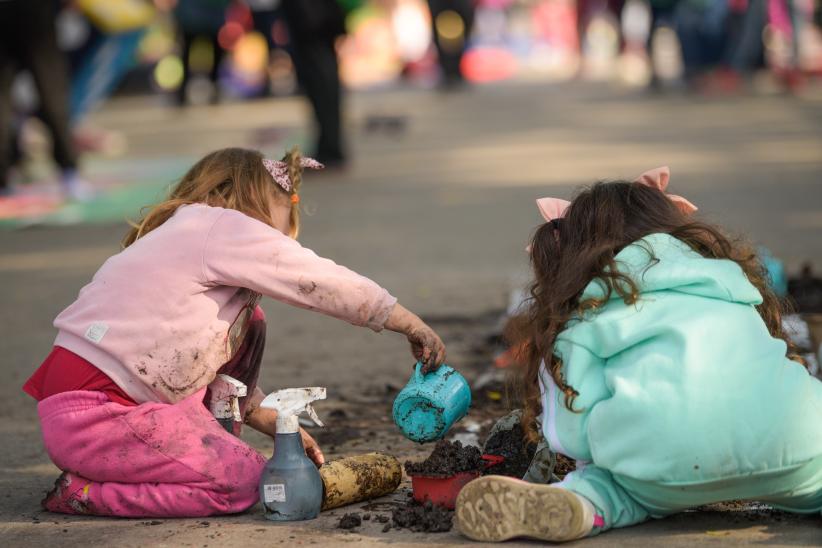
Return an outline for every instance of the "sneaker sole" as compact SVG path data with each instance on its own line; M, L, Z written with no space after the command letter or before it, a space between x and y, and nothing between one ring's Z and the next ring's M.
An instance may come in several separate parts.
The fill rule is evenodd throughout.
M502 476L487 476L468 483L460 492L456 502L455 525L463 535L475 541L497 542L519 537L526 537L547 541L565 541L580 538L589 529L582 504L574 494L564 489L547 485L534 484Z

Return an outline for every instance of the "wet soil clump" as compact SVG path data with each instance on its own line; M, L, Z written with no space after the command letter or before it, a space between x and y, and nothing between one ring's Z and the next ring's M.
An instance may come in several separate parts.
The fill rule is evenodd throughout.
M485 470L484 474L502 475L521 479L527 471L534 457L537 445L533 443L526 443L525 434L520 424L516 424L512 429L499 431L493 434L486 442L484 449L485 453L491 455L502 456L505 460L499 464L491 466Z
M414 532L427 532L431 533L442 532L447 532L451 530L453 521L454 511L438 506L434 505L429 501L424 504L420 504L414 501L410 501L402 505L394 508L392 512L392 523L395 528L402 528L409 529Z
M410 475L437 477L447 477L463 472L481 470L483 462L479 448L472 446L463 446L460 441L450 442L446 440L441 440L436 445L429 457L421 462L414 462L406 461L405 466L405 472Z
M350 513L344 515L340 520L337 528L350 530L356 528L362 524L362 519L359 514L354 513Z

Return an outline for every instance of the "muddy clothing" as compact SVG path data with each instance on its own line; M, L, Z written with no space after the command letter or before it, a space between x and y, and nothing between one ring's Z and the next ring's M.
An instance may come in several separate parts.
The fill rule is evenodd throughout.
M261 295L303 308L314 310L379 332L397 301L385 289L368 279L313 253L277 230L234 210L198 205L182 206L169 220L105 262L79 296L53 323L60 330L54 345L68 349L98 367L138 403L150 401L174 403L202 389L214 379L218 369L232 358L244 338L249 318Z
M755 308L762 297L733 261L703 258L682 242L666 234L653 234L625 248L617 256L618 267L638 284L642 296L635 305L626 305L616 294L588 317L572 320L558 336L554 351L563 362L563 378L579 393L570 412L564 405L564 396L543 366L540 377L543 388L543 430L551 448L579 461L584 469L569 475L563 484L590 499L605 516L606 526L623 526L697 505L735 498L770 500L796 511L819 511L822 506L822 423L806 419L822 415L822 384L800 364L786 358L786 343L771 336ZM584 289L583 298L604 296L603 284L595 279ZM792 507L789 494L795 489L811 499Z
M24 385L22 390L39 402L51 396L70 391L82 390L103 392L109 400L124 405L131 406L138 405L120 387L99 369L89 362L76 354L62 347L54 347L40 366Z
M38 406L45 447L51 459L59 468L76 476L80 484L73 503L46 502L47 509L63 513L126 517L197 517L242 512L258 502L258 486L265 460L256 450L224 429L209 411L207 391L204 387L174 404L149 402L138 405L125 405L111 400L105 392L86 389L65 391L43 399ZM258 307L250 320L245 338L232 360L218 370L246 384L249 394L254 394L264 348L266 327L262 312ZM245 414L249 397L240 398L240 413ZM239 436L239 422L234 430Z

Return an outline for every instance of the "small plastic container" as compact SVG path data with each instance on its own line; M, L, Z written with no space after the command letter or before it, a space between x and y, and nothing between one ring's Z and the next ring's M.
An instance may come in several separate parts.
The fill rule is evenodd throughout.
M429 501L436 505L451 509L455 509L455 502L459 493L464 486L471 481L480 477L481 471L473 471L471 472L462 472L455 475L443 478L439 477L419 476L411 476L412 481L413 499L419 503L423 503Z
M471 390L465 378L452 368L443 363L438 370L422 375L422 364L418 362L413 375L406 386L402 389L395 399L392 412L395 423L407 438L420 443L424 443L442 439L451 426L465 416L471 404Z
M423 503L429 501L436 505L450 509L454 509L457 496L463 487L471 481L480 477L482 473L479 469L475 471L461 472L451 476L443 477L438 477L419 475L411 475L413 498L416 502ZM503 461L503 457L491 455L482 455L486 467L495 465Z

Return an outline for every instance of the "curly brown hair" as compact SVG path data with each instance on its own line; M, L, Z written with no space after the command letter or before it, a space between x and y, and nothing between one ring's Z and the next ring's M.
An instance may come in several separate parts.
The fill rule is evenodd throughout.
M617 268L615 257L623 248L650 234L666 233L684 242L703 257L732 260L737 263L762 296L763 302L756 307L772 336L785 340L792 349L782 329L781 318L786 306L770 289L767 273L752 246L740 239L732 239L715 226L695 219L681 212L663 192L636 182L616 181L598 183L579 192L561 219L542 224L533 235L530 251L534 278L525 310L510 322L506 334L520 364L519 389L524 411L523 426L531 439L538 439L536 419L541 410L538 376L541 362L545 361L549 373L565 397L565 406L571 410L578 392L563 378L561 361L554 353L555 339L569 320L599 307L615 294L630 306L642 297L637 283ZM584 289L595 277L602 281L606 291L603 298L581 298Z

